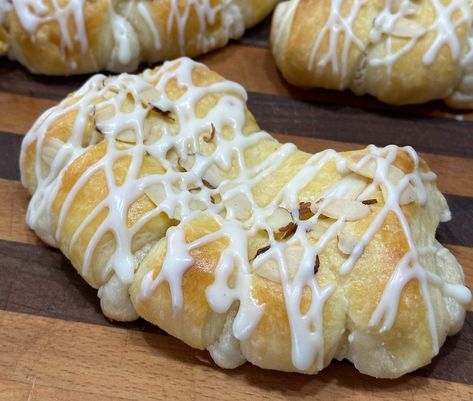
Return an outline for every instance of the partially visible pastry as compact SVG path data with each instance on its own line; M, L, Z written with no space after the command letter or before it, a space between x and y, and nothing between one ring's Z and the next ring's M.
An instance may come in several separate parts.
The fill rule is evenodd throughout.
M340 90L349 89L358 95L369 94L386 103L397 105L422 103L441 98L451 107L462 109L473 108L473 6L469 0L419 0L386 0L374 1L352 0L289 0L278 5L273 17L271 33L271 47L278 67L287 81L297 86L311 88L317 87Z
M193 347L208 350L217 364L230 369L248 361L264 368L316 374L334 358L349 358L361 372L380 377L397 377L430 362L448 336L460 330L471 295L465 285L462 269L451 253L434 239L437 225L450 217L446 201L435 185L436 177L411 147L374 147L342 153L330 149L310 156L292 144L281 144L259 128L247 107L245 89L189 59L182 58L140 75L96 76L41 117L24 139L21 158L22 180L33 195L28 210L27 223L47 242L60 248L87 282L98 290L103 312L112 319L129 320L141 316Z
M136 70L140 62L153 63L185 55L193 57L226 45L229 40L239 38L246 29L258 23L271 12L277 0L130 0L0 0L0 54L18 60L32 72L50 75L65 75L89 73L104 70L119 72Z

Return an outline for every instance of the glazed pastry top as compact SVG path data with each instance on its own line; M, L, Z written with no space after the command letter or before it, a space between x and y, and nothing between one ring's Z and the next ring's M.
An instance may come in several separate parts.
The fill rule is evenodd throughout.
M92 175L101 169L105 174L108 188L106 196L77 228L68 246L72 248L83 230L97 215L107 210L107 215L87 245L81 274L85 275L98 242L106 232L113 232L117 245L107 266L125 283L132 283L138 261L130 246L134 234L153 217L163 213L180 223L167 231L167 253L158 276L150 272L142 279L140 297L146 300L162 282L168 282L172 297L172 305L177 310L183 308L182 277L193 264L192 250L223 237L228 243L217 264L214 281L206 291L207 302L213 311L223 314L238 300L240 306L233 324L233 335L240 340L248 338L265 312L265 307L255 302L251 292L253 273L282 285L291 334L293 366L302 372L315 364L320 370L324 362L323 314L324 304L334 289L332 285L321 285L317 279L319 256L334 239L345 258L339 269L340 276L348 275L387 219L393 217L399 221L407 250L397 264L370 319L370 325L388 332L394 323L403 289L412 281L418 282L426 308L434 353L438 352L437 324L429 288L434 287L464 306L471 301L471 294L463 284L444 282L441 276L423 266L422 257L431 254L439 258L444 250L433 245L417 246L410 223L409 208L414 204L422 206L427 202L429 185L436 179L411 147L388 146L384 148L373 146L358 152L344 153L328 150L307 157L300 170L283 184L272 199L263 201L255 196L255 187L301 152L292 144L281 145L267 133L258 129L246 107L247 94L241 86L217 76L207 79L204 66L184 57L139 75L122 74L116 77L94 76L79 90L42 116L28 134L23 144L22 163L33 143L36 156L33 172L23 172L23 183L34 193L28 209L27 223L52 245L60 238L71 203ZM104 155L89 167L71 187L64 201L57 222L52 223L50 210L62 181L65 167L99 143L107 147ZM211 216L218 224L218 229L187 244L183 227L202 216ZM145 193L157 206L129 227L126 217L130 205ZM335 163L338 179L329 183L316 196L304 190L331 163ZM48 136L48 130L60 117L70 113L77 113L71 133L61 138ZM114 165L121 158L130 160L125 182L115 182ZM142 175L139 170L148 155L161 166L161 174ZM264 141L270 149L261 162L253 165L249 156L254 147ZM262 232L267 233L267 244L252 256L248 245L253 237ZM347 227L364 219L366 223L361 234L354 236ZM308 289L311 294L310 305L303 312L301 306L302 292ZM442 220L449 220L449 212L444 200ZM160 124L149 124L151 113ZM198 75L205 84L195 84Z

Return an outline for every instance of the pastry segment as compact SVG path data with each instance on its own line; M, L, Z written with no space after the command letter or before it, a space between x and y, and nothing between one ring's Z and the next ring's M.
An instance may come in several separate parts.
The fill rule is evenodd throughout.
M139 75L93 76L85 85L42 116L24 139L21 160L23 182L33 195L27 215L28 223L45 241L60 248L87 282L99 290L103 312L113 320L131 320L140 315L193 347L209 350L216 363L227 369L248 361L265 368L316 374L334 358L349 358L361 372L380 377L397 377L430 362L447 336L460 330L471 295L464 285L463 271L453 256L434 239L438 222L449 217L448 206L435 184L436 177L411 147L374 147L344 153L328 150L311 155L290 144L281 144L259 128L246 106L246 91L239 85L184 57Z
M300 87L344 90L348 89L359 95L369 94L384 102L396 105L423 103L442 98L450 107L462 109L473 108L472 64L473 10L471 3L467 0L377 1L349 0L289 0L278 5L274 14L271 31L271 48L278 67L287 81Z
M271 12L278 0L139 0L135 1L115 0L0 0L0 55L6 55L20 62L33 72L50 75L66 75L90 73L105 70L119 72L136 70L141 62L152 63L172 59L183 55L194 57L226 45L230 39L239 38L247 28L254 26Z

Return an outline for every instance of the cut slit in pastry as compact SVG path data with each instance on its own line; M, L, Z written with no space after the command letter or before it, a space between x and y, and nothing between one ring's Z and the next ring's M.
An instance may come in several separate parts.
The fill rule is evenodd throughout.
M271 32L271 49L278 67L287 81L299 87L343 90L348 89L359 95L370 94L383 102L396 105L417 104L440 99L452 108L473 109L473 4L467 0L455 0L444 2L440 0L402 1L383 0L379 2L359 0L290 0L278 4L273 17Z
M316 374L334 358L348 358L362 372L378 377L397 377L430 362L448 336L460 330L471 295L464 285L463 271L453 256L435 240L435 229L448 207L435 182L435 176L411 147L369 147L362 150L340 153L330 149L310 156L290 144L281 144L259 128L246 106L246 90L190 59L182 58L140 75L93 76L84 86L40 118L24 139L21 157L22 182L33 194L26 221L47 242L61 249L88 283L99 290L103 312L112 319L129 320L141 316L197 349L208 349L219 366L232 369L246 360L265 368ZM109 109L97 132L95 109ZM198 139L212 127L212 153L204 151L211 144ZM172 120L154 113L153 108L172 113ZM133 133L133 140L120 140L122 132ZM162 135L150 136L148 130L158 130Z
M39 0L0 0L0 55L7 55L23 64L32 72L50 75L64 75L81 74L106 70L118 72L135 71L141 62L153 63L175 58L184 55L194 57L226 45L230 39L236 39L243 35L244 30L257 24L269 14L276 4L276 0L263 0L256 2L248 0L130 0L65 0L61 1Z

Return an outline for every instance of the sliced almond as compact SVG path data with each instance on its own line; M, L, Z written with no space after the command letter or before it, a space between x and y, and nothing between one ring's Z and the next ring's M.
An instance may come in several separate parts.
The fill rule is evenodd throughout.
M279 269L278 263L273 259L269 259L264 262L260 264L257 268L254 269L254 273L255 273L260 276L276 283L280 283L281 282L280 278Z
M318 254L317 253L314 265L314 276L317 273L320 266L320 259Z
M414 20L405 18L399 18L395 23L391 33L394 36L405 38L411 38L416 37L422 34L426 30L423 26Z
M363 156L357 155L349 158L347 164L350 169L363 176L374 179L376 172L376 162L374 159L370 159L360 167L357 163L360 161ZM400 204L403 205L413 202L417 197L415 189L410 182L400 197ZM397 185L402 180L405 175L401 169L393 165L389 167L388 179L392 184ZM387 200L387 195L385 185L381 183L381 188L385 200Z
M145 189L145 193L152 201L156 206L158 206L164 201L166 197L166 193L165 189L163 185L159 183L150 186Z
M199 210L203 211L207 209L207 204L201 200L197 199L191 199L189 203L189 209L192 210Z
M292 215L288 210L282 207L277 207L270 216L266 220L270 227L273 232L278 232L281 228L286 227L291 223L294 223Z
M371 198L373 199L366 199L361 202L366 205L371 205L376 204L378 203L377 199Z
M311 208L310 210L311 203L309 202L300 202L299 205L299 211L298 209L299 215L299 219L306 219L312 215Z
M357 198L367 186L366 181L357 174L352 173L344 177L338 181L322 192L319 196L319 198L333 197L336 198L352 199L353 200Z
M184 158L179 157L177 161L178 165L183 169L186 171L190 171L192 168L195 162L195 155L188 155L186 156L188 157Z
M317 220L313 226L308 230L308 235L309 237L314 239L317 240L326 232L326 226L323 224L318 220Z
M136 135L135 131L131 130L132 129L128 129L121 132L117 135L117 140L127 143L136 143Z
M347 159L347 167L352 171L362 176L373 179L376 173L376 169L377 165L375 159L371 158L369 159L361 165L358 163L367 155L353 155Z
M415 190L413 186L409 183L405 189L404 189L399 198L399 203L401 206L406 205L413 202L417 199L417 195ZM381 187L383 197L387 202L388 197L387 193L386 186L382 184Z
M169 120L174 122L175 121L175 117L174 117L172 112L168 110L164 110L156 106L151 104L152 110L156 112L162 116L163 117Z
M334 198L327 198L313 204L313 213L319 212L323 215L330 218L335 219L343 218L347 221L356 221L365 218L370 214L371 210L368 206L359 201L355 200Z
M350 255L353 251L358 242L358 239L354 236L346 231L342 231L338 236L338 247L341 252L347 255Z
M296 246L291 246L286 249L285 253L288 271L287 274L289 279L293 279L300 265L302 259L303 253L303 248L298 245L294 245ZM280 283L281 281L279 271L279 266L277 262L273 259L268 259L253 270L258 275L276 283Z
M270 245L267 245L267 246L260 248L256 251L256 253L255 258L264 253L270 249Z
M290 236L297 231L297 224L293 223L295 222L290 222L290 223L283 227L279 228L280 237L282 237L279 239L284 239Z
M212 187L216 188L223 182L225 178L221 169L220 169L215 165L213 164L209 166L209 167L204 174L204 178Z
M355 172L360 175L372 179L375 177L377 168L377 161L373 158L369 159L361 165L358 164L365 156L361 155L357 155L350 157L347 161L347 165L350 170ZM391 164L388 175L388 178L392 183L397 184L405 175L403 171L397 167Z
M211 127L211 131L209 135L204 135L203 140L205 141L203 142L209 143L214 139L216 131L215 125L212 122Z
M240 193L230 199L225 201L224 203L228 210L230 210L235 218L240 220L244 220L250 217L252 209L252 204L246 195L242 193Z
M180 165L179 162L179 157L177 152L176 152L175 148L171 148L167 153L166 155L166 159L168 160L172 167L174 171L180 172L184 170L183 169Z
M142 102L146 104L152 104L157 103L160 99L160 95L159 91L155 88L151 87L147 89L142 91L139 95Z

